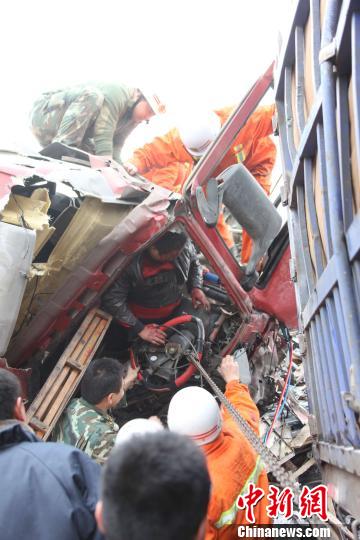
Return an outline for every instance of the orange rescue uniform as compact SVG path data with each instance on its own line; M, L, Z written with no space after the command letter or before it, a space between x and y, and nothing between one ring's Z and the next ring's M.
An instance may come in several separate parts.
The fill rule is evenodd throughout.
M214 176L220 174L223 170L231 165L242 162L257 180L268 195L271 185L271 174L276 158L276 147L269 135L273 134L272 120L275 110L275 104L258 108L249 118L238 134L229 150L215 171ZM150 143L136 150L130 160L136 167L139 173L143 175L151 181L175 192L180 192L183 186L196 164L194 158L188 153L181 140L178 130L174 128L163 136L157 137ZM230 248L234 243L231 232L225 222L223 214L220 215L218 227L220 233ZM251 252L251 239L244 230L242 245L242 261L247 262ZM214 111L220 118L222 126L233 112L233 106Z
M263 468L259 458L228 411L222 408L223 426L220 436L214 441L202 447L206 457L212 485L212 493L208 509L206 540L232 540L237 537L235 526L248 524L245 515L246 510L237 509L236 502L239 495L247 495L248 485L251 481L258 487L264 490L264 496L254 508L255 524L270 524L271 520L266 514L267 498L269 489L267 475ZM258 410L249 393L247 386L236 381L232 381L226 385L225 395L256 433L259 434L259 426L260 418Z

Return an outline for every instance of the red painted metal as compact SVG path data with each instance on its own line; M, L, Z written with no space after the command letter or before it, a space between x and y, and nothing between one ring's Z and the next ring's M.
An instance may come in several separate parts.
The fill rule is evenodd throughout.
M273 79L273 72L274 64L271 64L264 74L260 77L251 90L229 119L218 138L214 143L191 175L183 190L184 198L177 205L175 212L187 228L190 236L209 260L220 277L235 304L243 314L249 314L252 309L250 298L239 284L244 274L238 263L227 248L215 228L209 228L204 222L198 209L195 193L198 186L206 187L207 182L229 148L232 142L270 86ZM189 198L185 195L191 185L191 194Z
M55 336L59 338L59 334L64 333L83 311L93 306L106 286L114 279L116 275L130 260L136 250L149 240L165 226L168 218L167 211L169 200L164 195L165 190L161 189L158 194L155 189L144 202L140 204L100 242L96 249L90 253L80 267L75 270L38 313L27 327L22 330L16 338L7 352L7 358L11 366L19 366L26 362L35 351L47 348ZM117 266L111 265L111 258L119 258Z
M221 257L221 264L226 265L229 270L238 281L242 278L243 274L238 262L234 258L216 229L208 227L203 220L199 211L196 207L188 208L188 201L182 200L177 203L175 210L175 214L183 221L189 231L190 235L194 234L199 236L199 242L203 241L202 239L206 237L214 249L212 251L214 254L212 258ZM192 237L195 243L197 243L196 237ZM202 250L202 244L197 246ZM204 250L204 254L208 254Z
M260 334L263 336L270 319L270 316L265 313L254 313L240 325L236 333L229 344L221 351L221 356L224 356L233 352L238 344L243 343L247 343L252 335L256 334Z
M260 310L272 315L285 324L289 328L298 328L297 310L294 285L290 278L289 264L290 254L290 247L288 247L274 270L265 288L261 289L254 288L249 294L255 308L260 311Z
M235 261L223 243L217 232L212 229L208 229L202 220L196 218L198 213L194 212L194 216L192 213L177 216L176 220L183 223L189 235L209 261L212 266L214 271L218 274L228 293L235 305L243 315L249 315L252 309L252 305L248 294L244 291L239 282L237 275L239 272L234 273L233 268L239 270L239 268L235 263ZM231 266L228 264L231 257Z
M79 320L83 313L98 301L99 297L131 259L134 253L169 225L169 192L156 186L144 202L139 205L108 235L55 293L49 301L14 341L8 353L9 362L14 366L22 365L37 349L47 349L54 338L62 335ZM196 186L204 186L230 145L236 135L271 84L273 65L266 72L257 82L227 123L221 135L190 178L192 185L190 194L178 202L175 211L175 220L183 223L191 238L208 259L214 270L220 277L230 297L239 311L243 323L233 341L246 341L253 332L264 332L269 315L255 313L251 298L256 302L255 306L258 310L262 304L269 313L274 314L275 293L267 291L249 296L241 286L242 270L225 245L215 229L209 228L204 222L197 207L195 192ZM6 173L20 176L32 174L45 175L55 168L54 162L38 160L35 168L30 169L23 163L7 167ZM115 172L111 167L103 167L101 171L114 191ZM91 165L99 167L101 163L93 161ZM275 285L279 288L276 278L272 278ZM5 170L1 167L0 172Z

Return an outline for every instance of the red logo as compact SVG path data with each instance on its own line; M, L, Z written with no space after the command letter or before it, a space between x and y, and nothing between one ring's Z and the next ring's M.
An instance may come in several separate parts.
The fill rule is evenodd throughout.
M328 521L327 508L327 487L323 484L310 489L307 485L302 488L299 499L299 515L303 518L309 518L317 514L323 521ZM291 488L285 488L281 490L276 486L270 486L266 498L269 503L266 508L267 514L271 519L278 518L280 515L287 519L291 518L294 513L294 501L295 495ZM242 510L246 509L245 516L248 523L255 523L254 508L265 495L264 489L257 487L254 483L250 483L246 494L239 496L236 504L238 509Z
M240 510L246 509L246 519L248 523L255 523L254 508L260 500L264 497L265 493L263 489L256 487L254 483L250 483L248 489L247 495L241 495L238 497L236 505Z

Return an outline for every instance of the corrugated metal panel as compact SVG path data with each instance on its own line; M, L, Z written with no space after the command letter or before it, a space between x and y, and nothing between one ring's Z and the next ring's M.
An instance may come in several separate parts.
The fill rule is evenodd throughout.
M334 484L345 481L339 469L349 470L349 455L357 462L360 443L359 417L360 407L360 114L360 2L353 0L299 0L294 13L294 18L278 69L276 91L283 166L289 209L289 227L292 252L297 268L296 289L300 326L306 337L307 349L305 360L312 412L316 418L319 456L326 465L326 477ZM350 489L336 489L334 494L340 504L352 511ZM352 482L356 477L360 484L360 470L351 466Z

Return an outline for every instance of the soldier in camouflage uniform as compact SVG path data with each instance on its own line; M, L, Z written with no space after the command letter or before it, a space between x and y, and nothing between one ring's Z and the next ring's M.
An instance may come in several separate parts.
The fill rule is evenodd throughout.
M81 387L81 398L76 398L72 400L57 424L52 439L72 445L82 450L97 462L103 464L114 445L119 428L107 410L115 407L124 396L125 391L135 382L136 370L131 370L124 380L124 366L118 361L111 358L101 358L91 362L82 380Z
M122 147L126 138L141 121L146 121L155 114L164 111L164 106L156 95L145 94L136 88L129 88L123 84L104 84L81 85L45 93L36 101L31 112L31 129L43 148L54 142L59 142L98 155L106 156L119 161Z

